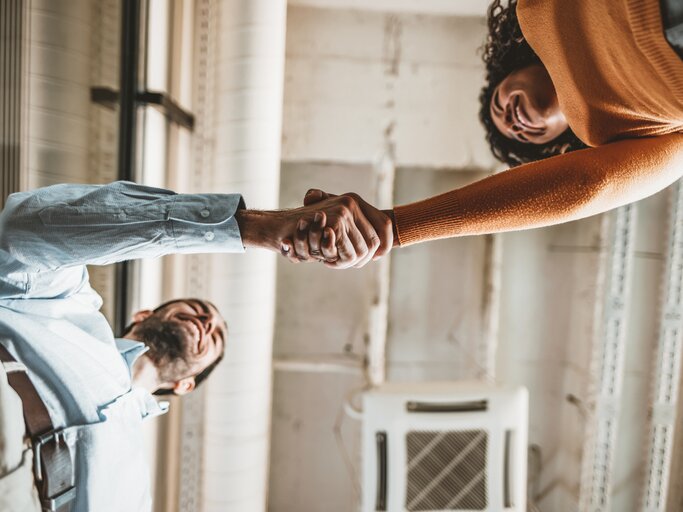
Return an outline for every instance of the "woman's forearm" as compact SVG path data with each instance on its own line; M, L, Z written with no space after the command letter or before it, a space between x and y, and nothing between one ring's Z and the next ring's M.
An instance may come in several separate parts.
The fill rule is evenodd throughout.
M425 200L394 208L394 227L401 246L439 238L511 231L540 227L584 218L646 197L666 187L683 174L683 135L677 134L649 139L634 139L580 151L517 167L466 186Z

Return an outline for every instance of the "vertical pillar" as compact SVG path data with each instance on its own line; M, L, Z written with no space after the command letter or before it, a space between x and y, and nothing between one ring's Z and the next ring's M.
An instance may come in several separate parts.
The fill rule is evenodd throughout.
M205 409L203 511L265 511L266 504L270 431L272 350L275 309L276 262L274 254L251 250L247 255L216 255L211 257L210 276L210 294L227 319L230 331L225 359L209 382ZM214 96L215 100L212 173L210 186L217 192L242 192L249 207L274 209L278 203L285 50L286 0L224 0L216 4L216 36Z
M490 234L484 236L485 246L484 275L484 287L481 314L482 312L483 331L478 353L478 378L495 384L497 375L496 363L499 335L502 268L502 238L500 234Z

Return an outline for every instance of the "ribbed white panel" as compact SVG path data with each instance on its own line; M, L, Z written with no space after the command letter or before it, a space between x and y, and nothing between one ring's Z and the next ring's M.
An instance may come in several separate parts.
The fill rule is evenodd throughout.
M662 295L660 307L659 332L652 384L651 424L647 446L647 470L644 484L642 510L646 512L664 512L666 508L673 449L676 413L680 382L681 360L683 345L683 187L679 181L671 189L671 200L669 212L669 236L662 285Z
M5 0L0 5L0 73L2 80L0 87L0 209L3 205L7 196L22 189L25 185L26 179L25 169L27 148L26 139L27 128L26 124L27 100L26 87L28 71L28 42L30 38L28 19L30 2L21 0Z
M192 173L184 173L180 168L177 177L179 190L195 193L207 192L212 179L214 158L213 143L215 120L215 60L217 29L216 9L218 0L197 0L194 6L193 65L191 108L196 117L195 129L192 134ZM178 487L178 512L196 512L202 509L206 396L206 388L201 388L182 399L182 418L180 428L180 451ZM206 297L215 300L210 291L211 258L203 253L179 257L173 260L178 264L182 261L182 267L174 269L173 276L184 276L182 288L175 292L188 296Z
M213 256L211 266L211 295L228 320L230 332L225 360L208 383L206 408L203 510L208 511L257 511L266 509L271 397L271 360L275 307L275 256L261 251L250 251L245 255ZM214 62L215 82L215 120L213 174L213 190L243 193L249 207L274 208L278 203L282 106L284 74L286 12L286 0L226 0L217 3L217 43Z
M599 290L596 328L591 366L592 394L590 401L594 408L593 413L587 423L587 433L584 445L579 508L581 512L607 512L611 510L610 505L612 490L612 474L623 379L628 305L632 272L633 250L635 231L635 205L629 205L612 212L604 217L603 240L608 245L601 263L601 285Z

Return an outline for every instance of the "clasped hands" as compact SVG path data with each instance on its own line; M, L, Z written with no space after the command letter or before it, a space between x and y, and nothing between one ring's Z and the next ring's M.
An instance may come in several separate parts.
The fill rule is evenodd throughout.
M304 207L285 212L297 218L295 230L281 240L280 253L293 263L317 261L331 268L340 269L352 267L360 268L370 261L382 257L391 250L394 243L392 213L376 209L356 194L350 193L337 196L317 189L310 189L304 199Z
M279 252L294 263L318 261L331 268L339 269L364 266L369 261L380 258L390 252L394 244L393 212L379 210L366 202L356 194L332 195L317 189L310 189L304 199L304 206L290 210L270 211L241 209L236 212L235 216L238 223L244 247L259 247Z

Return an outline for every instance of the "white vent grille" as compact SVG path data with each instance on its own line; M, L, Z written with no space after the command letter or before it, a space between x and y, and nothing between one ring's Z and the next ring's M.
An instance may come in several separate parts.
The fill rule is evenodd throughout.
M525 389L494 386L481 382L416 382L410 383L388 382L363 394L363 512L437 512L448 511L525 512L526 506L527 441L528 427L528 396Z

